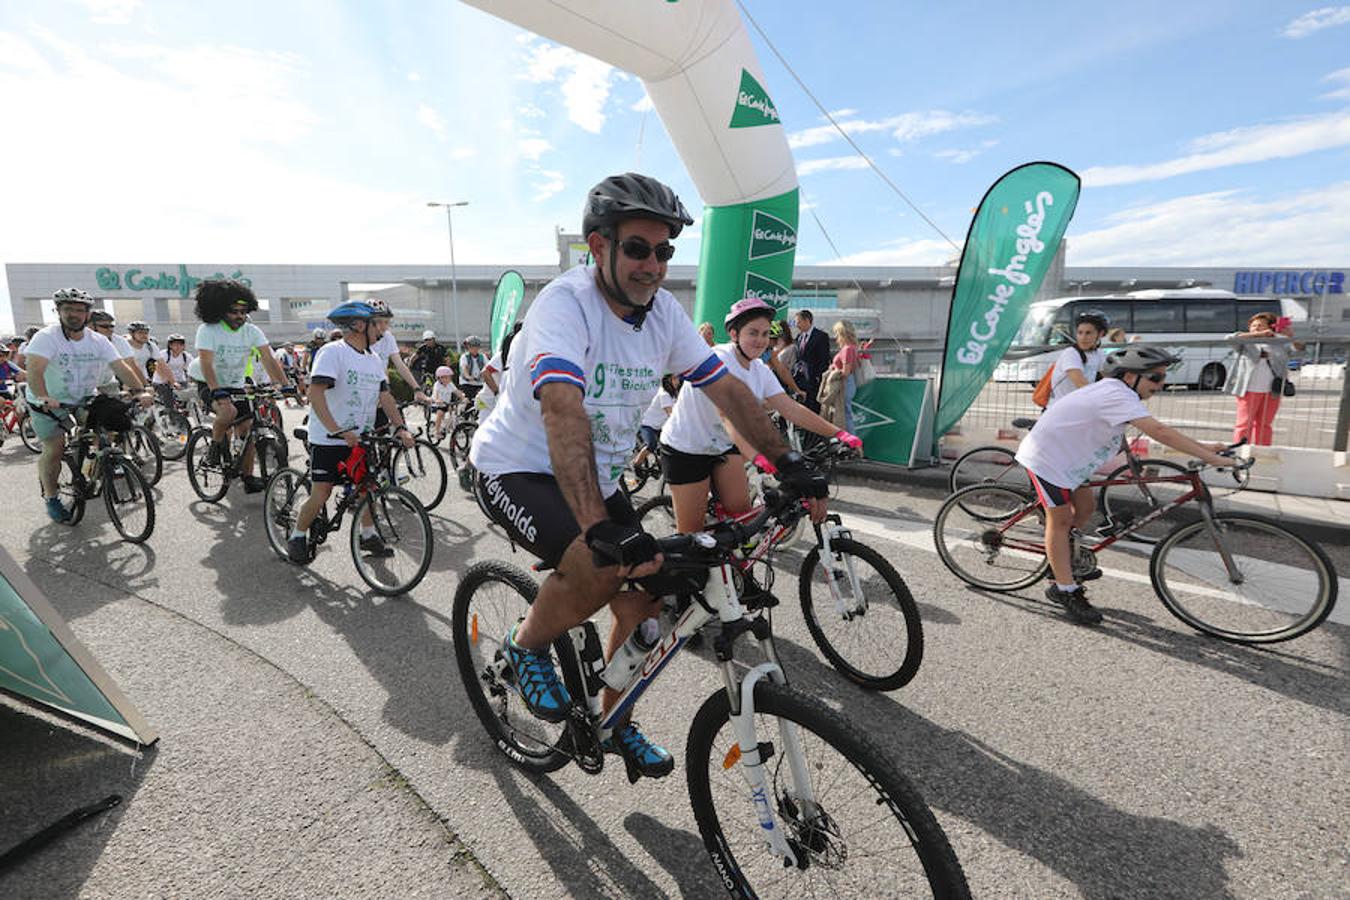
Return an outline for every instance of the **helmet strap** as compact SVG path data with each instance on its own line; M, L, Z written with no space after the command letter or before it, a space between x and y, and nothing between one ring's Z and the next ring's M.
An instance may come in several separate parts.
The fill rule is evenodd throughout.
M618 243L616 229L606 229L601 235L611 242L608 264L610 276L607 284L604 274L604 267L597 267L598 281L602 291L608 298L634 311L630 316L625 316L624 320L631 323L634 331L641 331L646 314L650 311L654 298L645 305L636 304L619 285L617 270Z

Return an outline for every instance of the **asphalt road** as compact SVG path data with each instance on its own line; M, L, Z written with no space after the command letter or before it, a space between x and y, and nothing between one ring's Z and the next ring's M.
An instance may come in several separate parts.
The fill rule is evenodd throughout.
M1002 596L967 589L945 570L925 537L941 493L918 485L846 484L836 505L861 539L881 549L903 575L923 610L927 654L916 680L895 694L866 694L828 668L805 630L796 601L796 553L783 555L775 591L785 602L773 621L791 680L869 729L916 783L948 833L977 897L1345 897L1350 874L1346 829L1350 798L1350 626L1332 623L1297 641L1262 650L1222 644L1195 634L1169 615L1151 593L1143 555L1113 551L1092 594L1107 620L1096 630L1073 626L1031 590ZM456 577L477 559L532 562L487 528L472 501L454 488L433 517L438 542L429 577L408 597L382 600L365 592L342 542L330 542L310 569L301 571L274 557L260 528L260 499L235 488L219 506L196 502L180 464L169 464L159 490L157 529L145 547L121 544L97 505L76 530L44 523L34 484L33 458L14 441L0 450L0 488L12 511L0 521L0 537L81 635L99 619L98 591L70 599L62 585L76 574L106 587L107 602L135 597L266 661L313 696L374 750L511 897L715 896L718 889L690 812L683 774L630 787L617 763L593 778L572 767L539 779L519 773L490 745L468 705L455 668L449 618ZM693 651L675 662L636 713L646 731L681 757L690 717L721 680L708 658ZM140 896L146 882L113 869L82 887L91 896ZM138 865L172 868L177 837L168 829ZM218 671L205 659L196 671L166 670L164 677L218 686ZM153 664L157 645L127 633L125 653ZM375 834L359 845L373 860L395 851ZM161 754L175 741L174 714L161 712ZM299 854L292 869L330 865L326 858ZM1343 575L1350 572L1350 551L1329 546ZM263 692L244 680L231 689ZM119 659L104 660L117 677Z

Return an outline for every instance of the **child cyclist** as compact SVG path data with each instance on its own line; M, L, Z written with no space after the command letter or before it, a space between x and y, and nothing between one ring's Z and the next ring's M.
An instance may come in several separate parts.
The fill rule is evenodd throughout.
M1213 466L1233 466L1234 460L1216 454L1227 445L1200 443L1152 417L1143 402L1164 387L1167 367L1181 361L1161 347L1141 346L1113 352L1102 365L1102 380L1074 390L1051 405L1019 447L1015 457L1027 471L1045 512L1045 544L1055 582L1046 589L1047 598L1063 606L1070 617L1081 625L1101 622L1101 613L1089 603L1079 581L1100 578L1102 571L1074 572L1071 529L1084 528L1094 513L1093 489L1082 486L1101 465L1119 451L1127 424L1171 448L1194 456Z
M715 487L718 497L730 515L749 511L751 503L744 454L753 454L760 448L751 448L726 424L711 401L688 383L681 388L669 418L662 427L660 451L664 473L671 492L677 530L685 534L703 529L710 487ZM857 450L863 442L788 397L776 376L760 358L768 347L775 310L761 299L749 297L736 302L723 321L731 341L712 347L729 372L744 382L767 409L773 410L800 427L823 436L838 438ZM756 464L767 471L772 470L761 454L755 457Z
M433 441L439 442L443 434L443 422L449 407L457 400L465 400L465 395L453 384L453 370L448 366L442 365L435 370L435 380L432 386L431 401L437 408L434 426L434 436Z

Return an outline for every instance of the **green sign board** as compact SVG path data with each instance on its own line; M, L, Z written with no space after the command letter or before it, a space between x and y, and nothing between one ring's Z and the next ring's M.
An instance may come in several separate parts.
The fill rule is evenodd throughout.
M932 381L926 378L916 378L883 376L877 378L858 389L851 404L856 432L864 441L864 455L867 459L909 466L928 457L932 442L933 406Z
M514 325L518 311L525 295L525 286L522 276L514 270L508 270L499 279L494 296L490 318L491 322L490 351L494 354L501 349L503 339Z
M6 551L0 548L0 688L56 710L133 741L149 745L157 737L90 654Z
M95 274L99 290L106 293L126 290L138 292L145 291L173 291L183 298L189 297L198 284L205 280L236 280L250 287L252 282L239 269L228 275L221 272L198 276L189 274L186 265L179 264L177 273L171 273L161 270L153 274L140 268L130 268L120 272L109 267L100 267Z

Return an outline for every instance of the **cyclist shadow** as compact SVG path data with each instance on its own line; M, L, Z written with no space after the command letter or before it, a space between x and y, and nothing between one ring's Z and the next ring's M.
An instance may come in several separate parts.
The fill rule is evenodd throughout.
M1192 827L1160 817L1137 815L1116 808L1050 772L1022 763L973 735L929 721L886 694L871 693L854 687L797 645L779 643L779 654L798 687L844 710L854 722L867 722L870 735L897 759L929 805L977 827L1007 847L1035 860L1074 883L1086 898L1118 898L1126 884L1133 895L1215 897L1230 895L1224 859L1243 855L1239 844L1213 824ZM961 825L946 825L960 855Z
M93 592L63 591L59 594L61 615L68 621L95 612L107 602L114 602L125 596L153 591L161 582L155 574L156 552L149 544L132 544L119 539L109 522L104 525L113 540L99 540L87 529L88 513L84 522L74 528L54 523L40 527L30 534L25 570L39 585L47 579L59 579L61 571L69 571L109 589L96 600Z
M260 510L251 503L252 495L230 493L218 503L194 501L187 505L197 524L208 528L213 532L205 555L198 561L205 569L214 570L216 578L215 593L220 597L222 618L228 625L269 625L288 620L305 607L303 591L277 591L277 583L282 567L289 566L277 558L268 545Z
M1133 610L1098 605L1105 619L1097 631L1147 650L1231 676L1286 697L1340 714L1350 716L1350 693L1346 689L1346 670L1292 653L1286 645L1250 646L1226 642L1190 631L1178 621L1174 629L1171 623ZM971 588L972 592L1009 607L1053 619L1063 620L1063 614L1046 602ZM1350 628L1325 621L1320 627L1305 639L1313 640L1332 636L1343 648L1332 656L1343 659L1350 648ZM1172 619L1159 604L1158 611L1168 619Z

